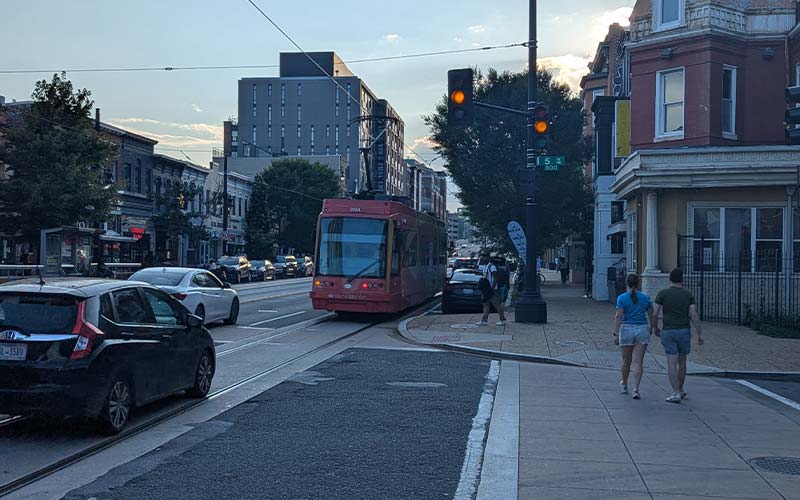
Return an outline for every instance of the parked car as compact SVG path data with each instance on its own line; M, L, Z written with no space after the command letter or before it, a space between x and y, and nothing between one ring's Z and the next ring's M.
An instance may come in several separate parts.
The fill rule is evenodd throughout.
M457 258L453 264L453 269L478 269L478 259L472 258Z
M275 268L271 261L265 259L261 260L256 260L250 261L252 266L250 272L251 276L251 280L257 280L266 281L270 279L275 280Z
M245 280L249 282L251 281L250 270L252 266L246 256L237 256L231 257L225 256L218 260L218 266L225 269L226 271L227 280L233 283L240 283Z
M276 256L274 265L276 278L282 277L286 278L290 277L294 277L298 275L298 262L294 256Z
M135 272L128 280L145 282L161 289L170 294L184 305L190 312L202 319L204 324L208 324L220 321L230 325L237 323L240 305L237 291L231 288L230 284L221 282L214 274L208 271L190 268L170 267L150 268Z
M4 413L23 415L71 416L96 418L104 431L117 434L125 427L133 409L166 396L184 391L192 397L204 397L209 393L216 366L214 343L200 319L188 312L176 299L156 287L139 282L85 278L52 278L41 286L38 279L28 279L0 285L0 407Z
M442 295L442 313L449 314L460 312L482 312L482 307L481 295L478 287L478 282L482 275L480 271L472 269L455 269L451 277L445 285Z

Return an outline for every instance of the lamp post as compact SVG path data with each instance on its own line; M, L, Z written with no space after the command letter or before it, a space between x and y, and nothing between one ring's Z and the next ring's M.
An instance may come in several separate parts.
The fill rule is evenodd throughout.
M542 297L535 263L538 246L536 239L536 202L535 198L536 180L536 158L537 152L535 148L534 113L537 103L537 60L536 7L536 0L529 0L529 26L528 61L529 70L528 85L528 122L526 128L526 170L528 177L526 200L526 230L525 289L515 308L515 321L521 323L547 323L547 306Z

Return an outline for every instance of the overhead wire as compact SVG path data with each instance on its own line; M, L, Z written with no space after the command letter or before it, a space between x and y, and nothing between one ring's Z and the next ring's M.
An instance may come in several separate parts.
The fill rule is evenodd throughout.
M68 69L64 68L52 69L18 69L0 70L0 74L28 74L61 72L74 73L99 73L122 72L192 71L211 70L258 69L279 69L279 64L268 64L264 65L212 65L145 67L119 67L97 68L76 68ZM527 46L529 42L520 42L500 45L493 45L460 49L456 49L389 56L381 56L370 58L355 59L343 62L343 64L356 64L428 57L504 49Z

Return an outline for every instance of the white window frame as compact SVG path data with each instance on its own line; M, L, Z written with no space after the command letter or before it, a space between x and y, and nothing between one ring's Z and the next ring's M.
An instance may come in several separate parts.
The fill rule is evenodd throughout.
M737 96L737 67L728 65L723 65L723 83L724 81L724 71L731 71L731 122L732 130L724 130L724 120L722 126L722 136L729 139L737 139L736 130L736 118ZM684 110L685 108L685 95L684 97Z
M686 113L686 74L685 67L681 66L656 72L655 127L655 141L667 139L680 139L684 138L686 123L685 117ZM665 74L681 72L683 79L682 94L683 116L683 130L672 132L664 132L664 116L663 109L665 105L664 100L664 87L662 82Z
M727 252L725 235L727 220L725 209L751 209L751 239L749 243L751 255L751 270L756 271L756 250L758 241L781 241L782 254L786 255L787 245L792 245L793 241L787 240L787 206L778 202L711 202L699 201L687 203L687 232L692 234L694 226L694 209L715 208L720 210L719 262L717 272L725 272L726 250ZM781 209L783 214L782 229L783 236L781 240L758 238L757 230L758 222L758 209ZM691 238L688 243L693 247L695 241L700 238ZM717 237L706 241L717 241Z
M685 20L686 0L678 0L678 20L664 23L661 18L662 8L664 0L653 0L653 16L652 31L654 32L665 31L684 26Z

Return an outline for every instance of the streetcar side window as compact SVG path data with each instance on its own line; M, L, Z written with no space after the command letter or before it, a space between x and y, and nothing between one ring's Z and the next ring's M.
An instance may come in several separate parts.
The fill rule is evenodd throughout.
M395 228L391 260L391 271L392 275L399 275L400 271L401 253L404 247L404 231Z
M417 267L418 247L418 234L416 229L412 229L407 232L406 243L407 243L404 257L405 261L405 267Z

